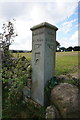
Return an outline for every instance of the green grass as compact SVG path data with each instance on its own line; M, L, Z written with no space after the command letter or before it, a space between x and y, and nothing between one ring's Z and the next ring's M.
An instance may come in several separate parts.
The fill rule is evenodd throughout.
M32 53L12 53L15 58L17 58L19 56L20 57L24 56L29 60L31 60L32 56Z
M66 74L73 73L77 72L78 70L78 52L76 51L72 52L57 52L56 55L56 75ZM32 53L19 53L19 56L24 56L29 60L31 60L32 56ZM12 54L16 57L17 57L17 54L15 53Z
M56 75L66 74L73 73L77 72L78 70L78 52L58 52L56 55Z

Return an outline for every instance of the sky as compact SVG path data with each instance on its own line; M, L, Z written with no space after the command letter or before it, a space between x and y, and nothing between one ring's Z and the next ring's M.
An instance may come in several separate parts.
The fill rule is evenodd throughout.
M19 50L31 50L32 48L32 31L29 29L35 25L39 24L43 22L47 22L58 27L58 30L56 36L56 40L60 43L61 47L65 47L74 46L72 47L79 45L78 36L79 25L77 24L80 24L78 17L79 19L79 11L80 7L77 6L79 5L78 2L79 0L43 0L44 1L38 0L13 0L0 0L0 33L2 32L1 30L2 24L7 22L6 21L15 19L16 21L14 22L15 28L16 26L16 31L18 35L14 40L14 41L10 47L10 49Z

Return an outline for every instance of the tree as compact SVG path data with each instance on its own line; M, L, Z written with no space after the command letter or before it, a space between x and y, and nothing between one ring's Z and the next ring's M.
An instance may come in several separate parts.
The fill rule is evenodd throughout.
M63 52L64 51L67 49L65 47L62 47L58 49Z
M75 51L80 51L80 46L76 46L72 49Z
M3 33L0 33L0 50L3 49L3 59L5 56L5 59L7 55L8 57L9 47L12 43L14 41L14 37L18 36L17 35L15 31L15 28L13 22L9 20L9 21L6 22L8 23L3 24L2 31L3 29Z
M57 49L60 48L60 44L57 40L56 42L56 51L59 51Z
M3 48L3 50L6 50L4 49L9 50L9 46L11 45L14 40L14 37L18 36L17 35L15 31L15 28L13 22L9 21L7 23L3 24L2 30L3 28L3 33L0 33L0 48Z
M71 46L67 48L66 51L72 51L73 49L73 47Z

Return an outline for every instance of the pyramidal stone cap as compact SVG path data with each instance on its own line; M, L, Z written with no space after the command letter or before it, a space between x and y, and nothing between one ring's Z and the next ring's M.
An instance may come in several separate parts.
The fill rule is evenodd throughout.
M32 30L32 31L39 28L46 27L53 29L57 31L59 29L57 27L53 25L46 22L44 22L42 23L32 27L30 30Z

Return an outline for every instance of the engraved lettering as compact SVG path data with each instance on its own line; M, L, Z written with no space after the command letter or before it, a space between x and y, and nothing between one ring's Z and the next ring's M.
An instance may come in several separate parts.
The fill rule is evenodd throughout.
M52 50L54 50L54 48L53 44L47 44L48 47Z
M53 43L54 39L54 38L50 39L46 39L46 42L51 43Z
M34 40L31 42L35 43L33 42L38 43L40 42L40 43L44 40L42 39L38 39Z
M35 36L41 34L45 33L44 32L44 30L38 30L40 31L33 32L32 35Z
M47 33L50 35L54 36L54 33L49 31Z
M36 42L40 42L44 40L42 39L37 39Z
M40 56L40 52L36 52L38 53L35 53L35 64L37 65L39 62Z
M34 49L38 49L41 45L42 44L35 44L34 47Z

